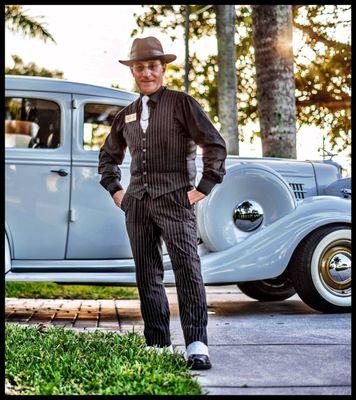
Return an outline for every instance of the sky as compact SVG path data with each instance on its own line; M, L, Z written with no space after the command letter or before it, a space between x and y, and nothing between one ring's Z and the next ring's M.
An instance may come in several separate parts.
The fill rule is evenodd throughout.
M56 40L56 44L49 41L45 42L36 38L26 38L22 34L5 31L5 60L6 66L12 66L11 54L19 55L25 63L34 62L39 66L49 69L62 71L67 80L111 87L112 84L117 84L124 89L131 90L133 86L133 80L129 68L119 63L118 59L127 59L129 54L132 42L131 32L136 26L134 13L141 14L143 10L142 6L134 5L23 5L24 9L28 15L35 17L44 16L36 19L42 22ZM324 133L316 128L304 127L297 133L297 159L302 160L317 160L322 159L322 154L318 149L322 146ZM183 29L177 32L178 39L173 42L168 35L164 35L156 28L151 28L141 32L136 37L156 36L161 42L165 53L177 54L176 64L184 64L184 42ZM212 37L191 44L191 49L201 57L216 53L216 40ZM251 145L248 139L240 143L240 156L253 157L262 157L261 139L255 139ZM350 172L350 161L346 151L333 158ZM331 149L326 138L326 148Z

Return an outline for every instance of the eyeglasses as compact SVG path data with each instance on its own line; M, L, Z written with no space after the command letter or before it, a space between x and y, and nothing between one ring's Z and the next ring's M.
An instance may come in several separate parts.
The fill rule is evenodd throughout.
M146 68L151 72L157 72L159 71L159 67L163 64L159 63L150 63L146 66L141 64L135 64L132 66L132 70L137 73L142 73L145 69Z

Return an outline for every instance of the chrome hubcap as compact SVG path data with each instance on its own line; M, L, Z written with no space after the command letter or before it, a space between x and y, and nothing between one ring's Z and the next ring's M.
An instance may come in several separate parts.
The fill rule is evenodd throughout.
M233 219L236 227L245 232L249 232L255 230L262 224L264 216L262 207L258 203L254 201L249 200L245 200L237 205L234 211L233 215Z
M332 243L324 250L320 258L319 265L319 273L324 286L332 293L342 297L351 295L351 240L342 239Z

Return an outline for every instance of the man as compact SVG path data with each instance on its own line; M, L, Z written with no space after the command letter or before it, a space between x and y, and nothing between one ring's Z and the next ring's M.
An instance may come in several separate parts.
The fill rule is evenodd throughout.
M113 122L110 133L100 150L98 171L102 176L100 183L111 195L115 204L125 212L126 226L135 263L137 285L139 293L146 343L160 352L165 348L172 352L169 328L169 306L163 282L162 238L166 245L175 276L181 323L187 350L187 363L194 369L211 369L207 337L207 306L205 289L201 274L200 261L197 249L197 227L194 205L208 195L216 183L221 183L225 172L226 144L194 99L183 92L171 90L163 86L163 77L166 70L166 64L175 60L176 56L172 54L164 54L161 43L154 37L134 39L129 60L118 60L129 67L140 92L140 97L117 114ZM118 165L122 164L127 146L132 157L130 183L126 192L120 184L121 172ZM195 163L197 145L202 147L204 168L200 182L195 189L196 168Z

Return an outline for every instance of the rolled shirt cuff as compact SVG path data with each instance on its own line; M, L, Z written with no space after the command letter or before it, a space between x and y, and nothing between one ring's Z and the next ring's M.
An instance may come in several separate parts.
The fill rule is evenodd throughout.
M197 190L202 193L206 195L210 195L209 194L213 188L218 182L213 181L208 179L204 177L202 177L196 189Z
M123 188L119 181L117 179L107 187L107 189L109 192L112 197L117 191L122 190L123 190Z

